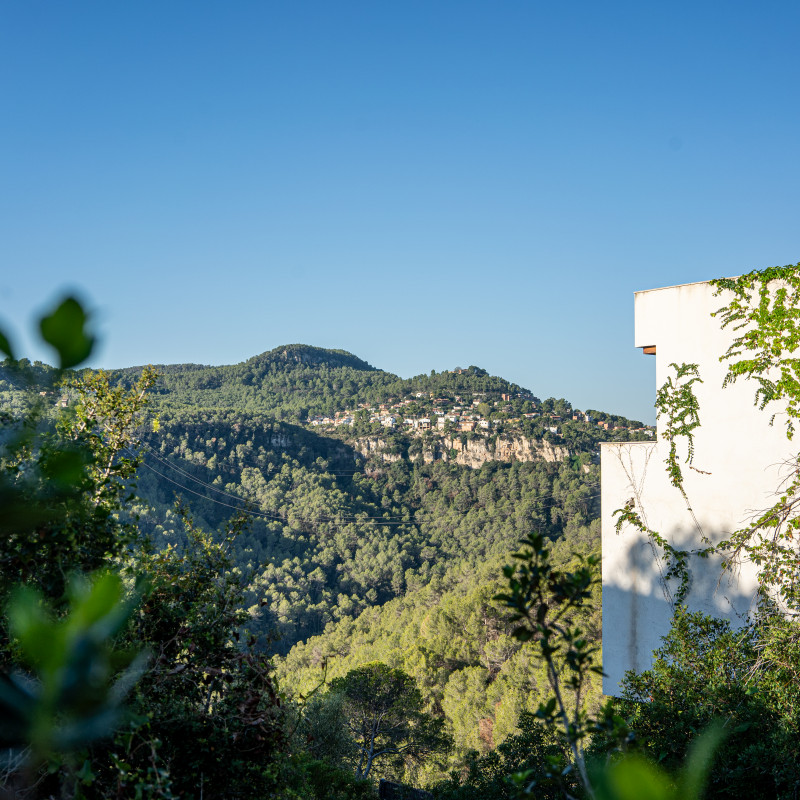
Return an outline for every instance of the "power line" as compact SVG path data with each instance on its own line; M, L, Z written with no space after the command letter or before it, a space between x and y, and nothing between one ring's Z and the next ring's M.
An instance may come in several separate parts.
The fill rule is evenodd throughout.
M210 483L191 475L191 474L158 455L153 449L145 445L150 454L161 463L174 470L193 481L203 486L240 502L252 502L232 493L222 490ZM398 517L391 517L381 516L379 517L346 517L345 519L359 522L364 520L387 521L397 520L403 522L408 522ZM601 485L597 482L593 482L582 485L588 488L597 488ZM538 497L538 499L543 500L551 499L556 496L554 492L550 494ZM296 482L291 485L297 486ZM326 471L325 474L331 474ZM239 477L241 480L241 473Z
M161 463L177 472L196 483L221 494L225 496L243 503L252 503L254 502L220 489L212 484L195 477L189 473L157 455L151 451L151 455ZM397 521L398 524L414 524L409 520L404 520L399 517L361 517L348 516L336 518L327 517L323 520L334 522L341 520L357 522L371 521L382 522L390 522ZM205 498L213 502L213 498ZM281 517L276 517L276 519L284 519ZM150 469L156 472L151 466ZM177 484L176 481L170 481Z
M243 505L234 505L198 492L171 478L145 462L141 464L163 479L183 490L210 502L257 517L291 525L290 519L275 513L253 508L254 502L220 489L205 481L194 477L184 470L155 454L149 447L151 455L166 466L207 489L217 492ZM391 527L407 525L419 527L422 521L401 519L396 517L364 517L346 516L338 517L320 516L317 521L325 522L340 526L342 522L361 524L382 525ZM556 495L552 494L536 497L540 501L550 500ZM586 501L595 499L601 495L597 493L580 499ZM585 484L586 488L600 487L598 483ZM541 502L534 507L538 510L547 507ZM417 513L424 510L418 508Z
M225 492L221 492L245 505L237 506L203 494L182 484L166 475L145 462L141 464L160 477L181 489L210 502L247 514L291 525L290 519L280 515L253 508L254 502ZM396 526L406 525L413 526L418 524L413 520L400 520L400 518L368 517L342 517L336 518L325 516L321 516L318 521L336 524L343 522L362 524ZM217 488L196 479L192 479L208 488L216 489Z

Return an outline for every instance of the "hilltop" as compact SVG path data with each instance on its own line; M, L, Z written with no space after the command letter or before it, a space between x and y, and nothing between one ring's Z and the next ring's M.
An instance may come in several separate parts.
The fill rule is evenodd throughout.
M377 369L353 354L341 349L327 349L301 344L291 344L278 347L248 359L244 364L256 367L275 365L290 366L294 364L300 364L312 366L326 366L334 368L340 367L372 372L380 372Z

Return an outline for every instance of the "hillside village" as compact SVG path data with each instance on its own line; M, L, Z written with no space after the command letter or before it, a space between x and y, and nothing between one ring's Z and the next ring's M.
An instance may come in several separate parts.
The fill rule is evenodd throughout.
M313 427L330 427L353 426L359 421L391 430L404 430L408 432L474 433L500 429L504 432L514 432L535 419L543 429L555 436L560 436L565 421L608 431L621 430L651 438L656 430L651 426L610 419L604 413L598 418L590 413L571 408L565 401L556 401L561 407L557 410L548 410L548 400L543 403L528 392L502 393L496 398L488 393L476 393L470 396L456 395L449 397L436 396L433 392L418 391L403 399L390 398L379 405L361 404L355 408L338 411L332 416L309 416L308 424Z

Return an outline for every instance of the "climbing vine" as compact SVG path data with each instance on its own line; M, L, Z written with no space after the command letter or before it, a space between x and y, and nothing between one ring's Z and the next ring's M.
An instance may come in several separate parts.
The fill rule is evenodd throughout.
M713 280L717 296L726 290L734 295L729 303L713 313L721 318L723 327L730 325L740 333L720 360L729 362L724 385L729 385L741 377L756 381L755 403L762 410L772 401L781 401L786 414L786 436L791 441L795 431L795 422L800 416L800 358L795 354L800 346L800 264L751 272L738 278ZM717 547L725 556L725 566L730 568L747 559L759 566L762 592L776 591L787 610L800 614L800 453L786 464L788 475L776 493L778 499L770 508L757 514L749 524L731 535ZM777 412L772 414L770 424L774 423Z
M694 440L693 433L700 425L698 400L692 388L694 384L703 382L699 375L697 364L682 364L670 363L675 372L675 377L670 376L660 388L657 393L655 405L659 421L664 420L660 432L663 439L669 442L670 448L666 461L668 475L673 486L679 489L688 503L683 483L683 475L678 458L677 443L679 437L685 438L687 443L687 456L684 462L691 466L694 458Z
M671 363L676 375L669 377L658 390L655 403L662 439L669 443L669 451L665 461L667 473L671 484L679 490L694 521L702 540L710 545L694 513L684 486L684 478L678 453L678 441L682 438L686 440L687 452L685 464L699 472L693 465L694 455L694 432L700 425L699 404L693 389L694 384L702 383L697 364L681 364ZM689 559L692 554L706 559L715 548L709 547L692 550L683 550L676 548L663 536L646 525L636 507L636 502L631 498L624 507L613 512L616 517L615 530L620 533L623 525L627 523L648 537L653 546L661 549L667 567L663 577L665 582L675 579L679 582L673 605L683 605L690 589Z
M726 553L725 568L733 567L747 558L760 567L759 582L763 591L774 590L782 600L786 609L800 615L800 515L800 454L792 463L792 474L784 486L775 505L756 516L750 525L736 531L718 546L719 551Z
M759 582L763 593L781 598L785 610L800 614L800 453L785 463L787 476L776 492L777 501L766 510L756 513L749 523L713 547L703 533L692 510L684 485L684 478L678 453L678 443L682 437L687 445L686 465L699 472L694 465L694 433L700 425L699 405L692 387L702 382L696 364L673 364L674 373L658 391L656 400L661 438L670 444L665 463L671 484L680 491L707 547L691 551L680 550L672 546L663 536L645 525L633 499L615 513L617 533L626 522L641 532L664 552L667 569L665 579L674 578L680 582L674 601L682 605L690 587L689 558L692 554L706 559L712 552L723 556L723 568L732 569L747 559L759 566ZM755 404L763 411L770 403L781 402L780 410L773 413L770 421L772 425L778 413L786 413L786 436L791 441L800 412L800 301L800 264L750 272L737 278L723 278L712 281L716 296L724 295L730 301L711 315L720 319L722 328L731 327L736 334L729 348L719 358L728 365L723 388L742 378L756 381Z
M674 547L661 534L645 525L636 509L634 500L630 499L623 508L615 510L614 514L616 518L615 529L619 535L624 524L630 525L648 537L652 543L662 549L667 567L666 571L663 576L664 580L678 579L679 585L674 597L674 605L683 605L690 588L690 576L688 565L690 551L681 550ZM711 548L697 553L706 558Z
M794 355L800 345L800 264L753 271L737 278L724 278L711 281L717 296L726 291L733 293L733 300L712 314L720 317L722 328L733 326L733 331L740 331L727 351L719 360L728 362L728 370L723 386L727 386L741 377L755 380L758 384L754 402L763 410L771 401L784 401L787 418L787 438L792 439L794 432L794 423L800 416L800 358Z

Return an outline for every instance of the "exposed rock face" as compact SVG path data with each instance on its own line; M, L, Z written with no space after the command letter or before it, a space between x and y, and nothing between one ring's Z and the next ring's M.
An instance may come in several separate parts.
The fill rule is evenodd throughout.
M525 462L536 461L558 462L569 458L569 451L566 446L553 444L545 440L532 439L517 435L505 435L494 438L479 436L462 440L461 435L439 437L423 446L421 457L424 463L430 463L437 460L450 461L473 468L477 468L490 461L510 462L515 461ZM355 443L356 450L366 457L379 454L384 462L392 462L401 459L401 454L387 452L390 443L380 437L361 437Z
M288 449L293 444L293 440L287 433L273 433L270 438L270 443L272 447L282 450Z
M489 461L498 461L507 462L518 461L523 462L543 460L549 462L563 461L570 456L567 446L553 444L545 440L530 439L519 435L504 435L496 438L493 442L489 437L473 438L463 442L460 437L447 437L442 440L442 446L445 451L440 457L475 469ZM422 453L426 462L435 460L433 454Z
M382 459L386 463L391 463L401 459L402 455L398 453L389 452L390 443L380 437L360 437L354 443L354 449L366 458L374 454L380 454Z

